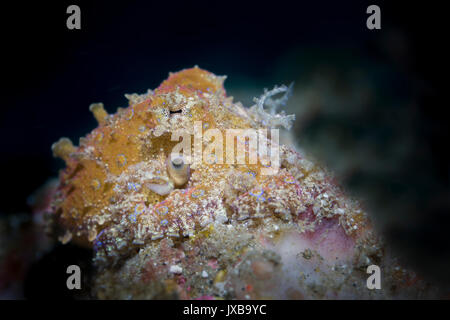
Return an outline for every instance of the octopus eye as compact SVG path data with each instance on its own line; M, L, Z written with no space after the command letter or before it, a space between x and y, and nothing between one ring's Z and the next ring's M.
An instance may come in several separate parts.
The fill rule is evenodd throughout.
M184 166L184 162L182 157L177 157L179 158L172 159L172 166L177 169L179 169L183 167Z
M174 184L175 187L179 187L185 184L189 180L190 174L190 166L185 160L183 156L176 154L171 154L167 160L167 167L169 175Z
M169 108L169 113L171 117L172 115L177 113L182 114L182 106L180 105L170 105Z

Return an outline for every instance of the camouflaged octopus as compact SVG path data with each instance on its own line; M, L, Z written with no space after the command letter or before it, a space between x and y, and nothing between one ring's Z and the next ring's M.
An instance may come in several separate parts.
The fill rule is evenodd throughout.
M63 138L52 146L53 154L65 160L66 168L60 172L60 183L54 198L50 214L52 230L64 244L70 241L95 249L95 263L107 269L112 265L123 265L121 270L100 275L99 297L156 297L156 288L149 294L136 293L128 284L118 284L118 277L126 278L133 274L141 274L139 279L127 279L131 283L165 280L165 289L175 287L179 297L197 297L202 296L238 298L283 297L309 297L307 280L322 278L322 286L335 288L331 293L325 290L320 296L336 296L336 285L329 282L331 273L341 271L336 277L354 277L352 272L343 271L348 264L360 268L380 260L382 253L369 221L357 202L347 198L326 171L306 159L291 146L279 145L281 166L276 175L264 175L260 172L265 166L259 161L255 164L231 164L206 161L191 163L184 158L171 158L171 151L180 141L171 139L172 132L178 131L194 134L196 122L201 121L203 134L207 129L219 129L224 135L227 129L289 128L294 116L276 113L276 108L286 102L290 89L283 86L264 93L252 108L246 108L226 95L223 85L224 78L195 67L172 74L155 90L142 95L126 95L130 105L110 116L99 102L89 107L100 124L75 147L69 139ZM280 280L282 290L258 288L263 283L241 276L247 271L239 270L240 278L232 275L231 268L238 268L246 258L253 269L251 273L263 279L268 271L291 276L302 289L286 289L291 281ZM300 263L288 261L303 258L300 271L291 269ZM214 285L202 283L203 278L213 279ZM268 257L267 251L278 254L278 258ZM203 138L203 150L207 149L209 141ZM246 290L240 288L244 277ZM167 284L168 280L175 281L173 287ZM284 93L280 100L272 97ZM133 267L140 272L129 272ZM179 253L168 254L171 249Z

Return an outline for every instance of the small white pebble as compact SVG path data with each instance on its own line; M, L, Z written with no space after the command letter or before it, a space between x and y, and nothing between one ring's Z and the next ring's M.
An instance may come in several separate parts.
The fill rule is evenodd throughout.
M208 273L207 272L203 270L202 273L202 278L207 278L208 277Z
M181 274L183 269L180 266L176 265L172 265L171 267L170 265L169 271L170 273L177 274Z

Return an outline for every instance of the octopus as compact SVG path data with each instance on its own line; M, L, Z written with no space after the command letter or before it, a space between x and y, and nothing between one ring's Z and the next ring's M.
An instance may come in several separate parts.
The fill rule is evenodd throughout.
M279 151L279 166L275 174L264 174L269 164L263 156L253 162L250 156L252 144L247 140L230 148L235 151L228 162L216 149L221 146L226 149L226 141L217 140L220 135L225 136L230 129L257 130L289 129L296 116L276 111L287 102L292 88L283 86L268 90L249 109L227 96L224 86L225 78L195 67L171 74L156 90L141 94L126 95L130 105L108 115L102 103L94 103L89 108L98 122L98 127L81 139L76 147L68 138L62 138L52 146L53 154L65 161L66 166L60 173L59 182L47 214L49 233L64 244L71 242L92 250L96 274L92 287L92 297L102 299L319 299L422 297L428 285L417 275L401 266L377 234L368 215L358 201L348 196L328 171L310 160L293 146L283 144L266 136L267 145ZM381 289L367 289L367 268L372 265L380 266L382 273ZM180 135L189 154L199 156L203 161L194 161L188 155L173 152L180 143ZM246 155L244 161L234 161L239 151Z

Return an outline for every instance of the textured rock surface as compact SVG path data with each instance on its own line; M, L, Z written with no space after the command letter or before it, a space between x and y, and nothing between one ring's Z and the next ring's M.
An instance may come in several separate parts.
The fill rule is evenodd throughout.
M101 104L94 104L90 108L100 125L81 140L78 148L64 138L52 146L54 154L64 159L67 165L60 175L60 181L49 215L52 231L64 243L71 241L95 250L94 263L97 269L92 293L99 298L235 298L246 299L359 298L424 297L432 295L422 281L398 265L374 233L368 217L358 202L346 196L328 172L306 159L291 146L279 145L281 169L274 175L263 175L263 163L226 164L213 157L213 161L194 162L185 171L179 172L167 160L178 140L171 141L171 134L177 130L189 134L205 133L209 129L218 129L224 137L227 129L256 129L283 126L288 129L294 117L276 113L276 107L284 103L288 95L273 101L270 95L289 92L287 87L281 87L267 92L249 109L227 97L223 85L224 79L196 67L173 74L155 90L143 95L128 95L129 107L108 115ZM383 271L382 290L367 290L367 267L373 264L379 265ZM209 140L203 138L203 150L208 150ZM196 127L196 121L201 121L202 127Z

